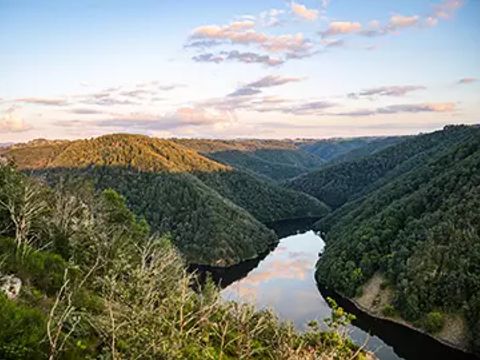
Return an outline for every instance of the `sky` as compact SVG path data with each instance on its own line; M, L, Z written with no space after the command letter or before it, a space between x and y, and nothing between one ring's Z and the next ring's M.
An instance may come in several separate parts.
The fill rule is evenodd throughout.
M244 0L240 1L100 0L0 0L0 142L22 142L37 138L58 139L87 138L109 133L137 133L161 137L236 138L319 138L376 135L411 134L436 130L448 124L480 124L480 0Z

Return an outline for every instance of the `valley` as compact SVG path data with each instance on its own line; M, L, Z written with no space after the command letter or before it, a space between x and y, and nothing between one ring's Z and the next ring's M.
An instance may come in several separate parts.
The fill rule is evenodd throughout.
M220 293L221 298L243 302L238 296L244 291L253 296L253 288L245 287L250 278L278 278L265 288L256 288L258 280L251 280L260 297L257 307L272 306L281 319L293 321L299 331L304 331L307 320L326 320L331 310L322 293L327 292L358 315L358 308L367 312L351 325L354 346L361 346L369 331L378 332L365 349L372 351L379 347L377 357L384 360L419 359L404 349L406 340L425 344L424 352L447 351L433 340L425 340L431 336L469 352L477 352L480 321L480 243L479 239L480 177L480 127L449 126L437 132L404 137L315 140L242 140L160 139L138 135L112 134L86 140L64 141L42 140L0 148L3 167L12 165L24 175L4 175L3 223L8 224L8 196L11 182L37 181L59 195L66 191L86 195L81 202L92 204L92 214L115 207L125 208L111 219L128 222L133 237L149 235L166 237L190 269L199 269L201 274L212 273L213 280L225 289ZM285 245L282 239L291 232L276 227L282 220L297 230L300 223L319 232L326 243L301 250L306 257L294 263L294 256L277 263L276 256ZM78 231L76 226L65 228L45 245L64 260L77 252L68 239ZM301 298L300 283L286 284L285 279L296 279L296 271L308 286L308 298ZM408 324L408 331L383 322L377 326L369 315ZM112 203L96 207L88 194L106 194ZM39 243L52 236L43 231L34 237ZM397 335L394 341L383 333L390 326ZM462 331L455 335L447 331L455 322ZM296 303L293 310L275 301ZM299 317L287 311L310 310ZM251 269L265 267L266 273ZM289 300L289 293L300 297ZM7 225L12 237L13 225Z

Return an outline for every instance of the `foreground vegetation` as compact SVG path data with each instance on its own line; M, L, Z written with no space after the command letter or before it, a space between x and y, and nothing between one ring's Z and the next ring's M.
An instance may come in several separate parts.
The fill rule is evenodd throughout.
M135 216L126 206L125 199L113 190L107 189L99 193L83 182L61 181L52 189L15 171L11 166L1 165L0 170L0 274L20 278L23 285L18 296L9 298L0 292L0 359L354 359L364 358L364 354L345 337L342 327L352 319L333 303L332 317L328 322L331 331L320 331L316 323L310 323L310 331L297 333L290 324L280 322L270 311L257 311L251 306L219 301L218 289L209 281L198 291L193 291L194 277L186 272L183 261L167 235L153 235L146 221Z
M388 164L387 155L397 154L396 159L406 157L402 163L397 163L393 172L397 175L386 174L377 189L352 200L316 224L317 228L327 231L325 252L318 264L317 276L321 283L331 287L350 297L360 296L363 285L377 273L381 273L386 279L382 287L393 293L393 297L384 310L384 315L397 315L432 333L440 331L444 324L443 319L449 314L459 314L467 323L470 348L480 354L480 129L473 127L450 127L440 132L419 136L404 143L362 160L363 164ZM359 165L345 164L345 169L361 169ZM370 168L371 176L376 180L378 173ZM417 149L410 155L410 147ZM378 162L385 157L385 162Z

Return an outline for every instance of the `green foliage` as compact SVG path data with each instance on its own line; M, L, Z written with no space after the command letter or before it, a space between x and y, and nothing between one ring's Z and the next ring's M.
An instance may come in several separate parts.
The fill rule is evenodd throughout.
M327 245L317 268L317 278L323 283L336 289L347 296L355 296L356 289L378 272L385 274L394 294L394 306L402 317L413 322L420 322L424 315L434 311L461 311L470 324L470 333L475 335L474 330L480 315L480 304L476 294L480 293L480 193L480 129L472 127L452 127L440 132L411 139L364 159L363 163L374 162L381 153L410 152L403 146L408 143L412 146L423 141L437 143L434 147L412 156L402 163L409 163L410 170L387 180L376 190L346 204L315 225L327 230ZM362 276L354 276L357 268L362 270ZM396 174L403 165L399 164L395 170Z
M239 359L274 359L363 358L357 347L353 345L342 330L352 318L334 303L329 333L314 326L305 333L296 332L290 324L280 322L271 311L257 311L252 306L220 301L218 289L210 281L200 292L193 291L191 284L196 280L186 270L182 259L168 237L150 236L145 220L140 220L126 207L126 199L110 188L94 195L65 184L49 193L51 210L43 219L47 227L54 227L56 231L40 231L46 242L61 233L69 256L69 268L53 244L48 250L33 247L19 262L14 241L6 238L0 239L0 250L4 257L0 273L9 272L21 277L25 283L20 297L12 301L0 294L0 359L132 359L203 359L208 358ZM42 279L51 279L55 284L43 283ZM57 284L61 273L61 282Z
M249 212L258 220L265 223L288 219L306 217L324 217L329 211L328 207L316 199L308 195L287 189L282 188L262 179L258 179L244 172L236 171L228 171L230 172L198 173L197 175L205 184L214 189L223 196Z
M215 160L232 166L238 169L246 170L258 175L263 176L275 181L280 181L292 178L305 173L312 169L317 168L324 163L321 159L300 149L291 150L277 149L261 149L253 151L244 151L232 150L215 152L207 154L208 157Z
M382 313L384 316L391 317L395 316L396 312L395 308L390 304L388 304L384 306L382 310Z
M0 358L5 360L30 359L34 360L39 359L46 359L46 348L44 340L45 332L45 324L46 320L45 316L41 311L22 304L17 304L9 300L0 292Z
M63 274L67 264L60 255L47 252L41 252L32 250L27 252L25 256L20 256L15 243L12 239L0 237L0 254L2 254L0 265L0 273L7 274L12 273L21 279L24 284L32 286L50 295L56 294L63 282Z
M440 331L443 327L445 321L444 316L441 312L435 311L430 311L421 322L421 325L427 332L431 333L435 333Z
M286 183L287 187L310 194L334 209L338 208L348 202L367 194L399 176L408 172L451 147L460 144L471 136L473 131L477 133L478 129L464 126L458 126L441 131L409 138L393 146L388 147L372 155L331 165L298 177Z

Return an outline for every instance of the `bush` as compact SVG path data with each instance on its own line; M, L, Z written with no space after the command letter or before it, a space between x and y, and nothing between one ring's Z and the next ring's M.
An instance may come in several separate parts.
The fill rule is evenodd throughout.
M382 310L382 314L385 316L389 317L393 317L395 315L396 311L394 307L392 305L388 304L387 305L386 304Z
M25 256L18 256L16 246L13 240L9 238L0 238L0 253L5 257L3 263L0 263L0 273L11 273L20 278L24 284L29 284L41 290L49 295L54 295L62 285L64 271L67 265L65 261L59 255L43 251L36 251L32 250L27 252Z
M445 321L444 316L443 314L437 311L432 311L426 315L423 321L423 326L426 331L430 333L435 333L441 330L443 327Z
M46 352L44 339L46 326L44 315L38 310L19 304L9 300L2 294L0 294L0 358L5 360L14 359L42 359L46 358Z

